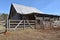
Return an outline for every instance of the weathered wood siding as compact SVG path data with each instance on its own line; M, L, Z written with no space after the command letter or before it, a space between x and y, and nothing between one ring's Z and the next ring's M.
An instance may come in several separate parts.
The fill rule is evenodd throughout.
M15 14L12 18L12 20L21 20L22 19L22 15L21 15L17 13L18 14Z

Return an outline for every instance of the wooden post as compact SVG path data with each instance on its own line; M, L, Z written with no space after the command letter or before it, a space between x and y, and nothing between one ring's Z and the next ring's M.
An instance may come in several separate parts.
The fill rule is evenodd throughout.
M41 21L39 19L40 23L40 29L41 27Z
M58 19L59 21L59 16Z
M43 17L42 17L38 20L40 20L40 28L43 28Z
M42 28L43 30L45 26L44 22L44 18L43 16L42 25L43 25Z
M9 22L9 28L8 28L10 31L10 19Z
M35 14L35 28L36 30L37 22L37 18Z
M8 15L7 17L7 33L8 31Z
M35 20L35 30L37 25L37 20Z
M23 22L24 27L23 25L24 28L22 29L25 29L25 19Z

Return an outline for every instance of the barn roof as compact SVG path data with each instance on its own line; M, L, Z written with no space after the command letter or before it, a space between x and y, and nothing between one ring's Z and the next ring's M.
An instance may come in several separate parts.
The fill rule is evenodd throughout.
M44 13L39 10L33 7L30 7L26 6L13 3L14 4L12 4L15 9L17 12L17 13L24 14L36 13Z

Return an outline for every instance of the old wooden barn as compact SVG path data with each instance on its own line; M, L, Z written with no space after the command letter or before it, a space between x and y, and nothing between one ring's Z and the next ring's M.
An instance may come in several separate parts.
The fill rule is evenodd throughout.
M44 28L49 26L52 27L52 22L56 20L60 20L60 16L56 15L53 15L45 14L39 10L33 7L30 7L26 6L13 3L12 5L11 3L11 6L9 16L7 19L7 28L14 28L15 29L21 27L25 28L25 27L36 28L34 29L39 28ZM33 27L33 26L34 26L35 27Z

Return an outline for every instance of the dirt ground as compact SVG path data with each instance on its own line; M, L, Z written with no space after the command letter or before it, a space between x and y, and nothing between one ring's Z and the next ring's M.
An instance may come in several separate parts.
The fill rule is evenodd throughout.
M39 30L35 29L37 30L33 29L23 29L25 30L21 29L16 29L18 30L8 32L4 34L0 34L0 40L60 40L60 30L45 30L37 29Z

